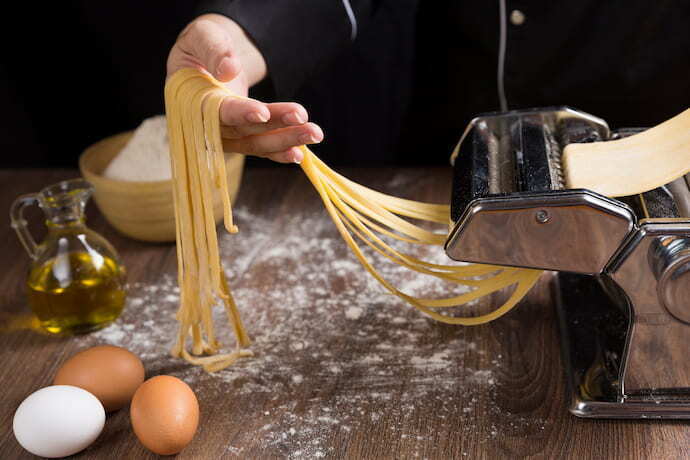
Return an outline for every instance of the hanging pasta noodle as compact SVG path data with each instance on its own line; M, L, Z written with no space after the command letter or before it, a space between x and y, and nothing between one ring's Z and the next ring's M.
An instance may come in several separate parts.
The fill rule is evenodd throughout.
M301 165L322 199L328 212L345 241L366 270L389 291L436 320L449 324L474 325L485 323L497 318L506 313L520 301L538 279L542 271L528 269L476 264L460 265L445 265L429 263L399 252L383 241L374 231L408 243L442 246L448 236L424 229L400 217L404 216L418 220L444 224L448 222L449 206L416 202L393 197L368 189L341 176L330 169L307 148L303 146L304 159ZM460 295L442 299L417 298L399 290L381 276L364 254L352 234L373 250L399 265L422 274L430 275L452 283L473 287L473 291ZM512 285L516 286L511 296L503 305L491 312L480 316L462 317L444 315L431 309L458 306Z
M233 223L224 162L218 109L223 99L236 96L209 75L193 69L183 69L174 74L166 84L165 95L174 179L174 201L177 230L178 275L181 292L181 302L177 316L180 326L173 353L210 371L220 369L251 353L243 349L249 341L227 283L220 260L212 205L213 191L219 191L223 198L225 228L232 233L238 232ZM447 233L432 232L408 220L447 225L450 206L418 202L394 197L366 188L334 172L306 147L301 146L304 156L301 167L315 188L342 237L366 270L389 291L434 319L448 324L477 325L493 320L506 313L518 303L538 280L542 270L475 264L444 265L427 262L395 249L384 241L384 237L416 245L443 246ZM413 271L474 289L460 295L439 299L418 298L400 291L380 274L366 256L358 241L392 262ZM435 310L458 306L511 286L514 290L504 304L489 313L478 316L445 315ZM220 300L224 305L237 339L236 349L232 353L218 354L220 345L215 337L211 309ZM579 178L588 176L579 165L588 163L578 160L586 147L570 146L569 187L580 187ZM671 173L677 176L687 172L687 162L684 158ZM668 137L668 127L650 135L654 140ZM668 173L658 170L654 177L668 182ZM189 338L193 340L191 353L185 347ZM646 183L647 190L664 184ZM682 121L687 122L690 112L686 112ZM630 148L622 140L621 147Z
M237 97L210 76L193 69L183 69L174 74L166 84L165 94L173 173L177 239L178 279L181 291L180 307L177 316L179 327L177 342L172 353L211 371L220 369L251 353L243 349L249 341L227 283L220 260L212 204L214 190L223 196L225 228L232 233L238 232L233 223L225 172L218 111L224 97ZM413 244L443 246L447 234L433 232L416 225L405 218L444 225L448 224L449 206L424 203L389 196L359 185L332 171L304 145L302 168L314 186L344 240L367 271L387 289L434 319L447 323L469 325L485 323L504 314L517 304L539 278L541 271L488 265L446 265L430 263L394 249L376 234ZM390 261L419 273L473 288L471 292L443 299L428 299L414 297L399 290L381 276L364 254L357 239ZM444 315L432 309L458 306L512 285L516 287L504 305L489 313L479 316L460 317ZM236 349L230 354L217 354L220 346L215 337L211 309L220 300L224 304L237 339ZM191 353L187 348L187 342L191 337Z
M165 90L166 109L173 176L173 195L175 212L180 305L177 315L179 326L177 342L171 353L211 371L226 367L241 357L251 356L251 352L242 348L250 343L226 280L220 259L213 208L213 192L220 192L223 200L225 228L232 233L238 232L233 223L220 132L218 112L221 103L226 94L219 84L199 72L187 70L176 74L167 82ZM236 336L236 348L232 353L218 354L220 345L215 335L211 309L219 301L224 305ZM186 346L189 337L192 341L191 354ZM200 357L203 353L211 356Z

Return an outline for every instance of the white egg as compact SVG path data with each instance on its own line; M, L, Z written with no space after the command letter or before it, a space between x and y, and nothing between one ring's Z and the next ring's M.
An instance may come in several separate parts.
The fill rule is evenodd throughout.
M44 457L54 458L72 455L86 448L101 434L105 420L105 411L99 400L86 390L77 387L65 385L56 385L43 388L33 393L22 402L14 415L13 426L14 435L21 446L33 454Z

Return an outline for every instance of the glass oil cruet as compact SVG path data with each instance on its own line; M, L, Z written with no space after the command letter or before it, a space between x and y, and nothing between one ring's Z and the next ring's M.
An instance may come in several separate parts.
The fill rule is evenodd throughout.
M14 202L10 210L11 224L32 260L26 284L29 305L38 318L43 329L51 333L64 335L84 333L103 327L118 317L124 306L126 294L125 271L115 250L105 238L85 226L84 208L93 191L91 184L81 179L72 179L49 186L37 193L19 196ZM42 243L37 244L29 231L23 213L25 208L36 203L46 214L47 235Z

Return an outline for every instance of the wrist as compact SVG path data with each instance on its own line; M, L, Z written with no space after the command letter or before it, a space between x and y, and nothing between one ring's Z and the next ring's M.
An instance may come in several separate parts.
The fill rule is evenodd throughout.
M264 57L256 46L245 32L241 26L231 19L221 14L205 14L199 17L219 24L228 35L232 43L234 56L240 61L241 65L249 86L250 87L262 81L267 76L267 66Z

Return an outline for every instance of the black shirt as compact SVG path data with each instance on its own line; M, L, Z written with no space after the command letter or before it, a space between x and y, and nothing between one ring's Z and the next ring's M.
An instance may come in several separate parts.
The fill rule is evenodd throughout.
M227 14L242 25L266 57L274 96L278 99L294 98L307 105L314 119L324 127L327 141L316 150L331 163L444 163L468 121L478 113L498 110L497 71L499 36L499 1L328 0L222 0L205 3L203 11ZM612 127L655 125L690 106L690 2L680 0L642 1L563 1L507 0L507 37L505 67L505 87L509 109L567 104L606 119ZM352 42L352 24L344 4L350 3L357 22L357 37Z
M270 78L252 91L255 96L271 100L295 100L307 106L313 120L323 126L327 140L315 149L330 164L447 164L448 155L468 121L479 112L498 110L496 74L499 32L498 0L349 0L357 25L356 39L343 0L221 0L199 3L167 0L100 2L76 1L42 4L39 12L33 3L11 4L27 10L9 14L4 58L0 66L0 131L1 166L76 166L76 159L86 146L106 136L137 127L143 118L163 112L163 90L166 56L180 30L200 12L212 11L230 15L244 27L266 57ZM654 125L690 107L690 2L683 0L631 1L552 1L506 0L508 17L514 9L523 12L525 19L521 26L507 22L506 93L510 108L568 104L606 119L613 127Z

